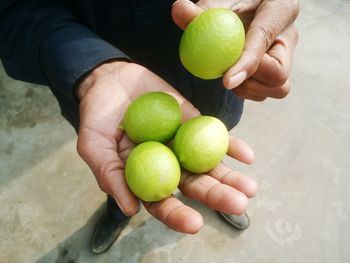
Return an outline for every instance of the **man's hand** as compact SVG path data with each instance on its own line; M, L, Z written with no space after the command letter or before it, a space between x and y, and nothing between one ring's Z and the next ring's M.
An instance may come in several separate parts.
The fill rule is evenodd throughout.
M200 114L194 107L166 82L142 66L130 63L116 61L103 64L97 68L82 81L78 87L77 94L80 100L80 127L77 146L78 152L92 170L101 189L113 197L125 214L132 216L138 211L140 203L127 186L124 173L125 163L129 153L134 145L120 127L126 107L137 97L147 92L154 91L161 91L166 92L174 96L181 106L184 120L191 118ZM186 196L199 201L212 208L226 213L239 214L243 213L247 207L248 197L255 196L257 189L257 185L255 181L221 163L214 169L206 174L192 175L188 173L183 173L179 187L180 191ZM199 231L203 224L203 219L197 211L185 205L173 196L162 201L151 203L142 202L148 212L171 228L179 232L192 233ZM228 155L244 163L251 163L255 157L253 151L241 140L231 137Z
M232 90L236 95L242 98L258 101L264 101L267 97L278 98L283 98L289 93L290 87L289 77L294 50L296 46L298 38L297 31L293 23L297 16L299 11L299 5L297 0L200 0L195 4L188 0L177 0L174 4L172 10L172 14L174 21L180 28L185 29L187 25L190 21L204 10L208 8L218 7L229 8L240 16L246 28L246 40L244 49L238 62L226 72L223 78L223 82L225 87Z

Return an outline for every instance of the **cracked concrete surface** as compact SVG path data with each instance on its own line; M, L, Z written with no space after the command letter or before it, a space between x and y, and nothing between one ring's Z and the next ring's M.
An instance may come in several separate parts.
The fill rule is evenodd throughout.
M58 106L48 88L12 80L0 69L0 262L144 262L243 262L247 263L286 262L350 262L350 248L348 242L350 238L350 184L348 179L350 150L350 82L349 78L350 60L350 19L350 2L342 0L327 1L301 0L302 11L297 24L300 32L300 41L296 53L292 77L293 89L290 95L282 101L271 100L261 103L247 102L242 122L231 132L247 141L256 150L257 160L252 166L246 166L227 160L233 167L257 179L260 186L259 195L250 201L249 211L252 226L244 232L235 231L218 219L214 212L179 195L180 199L197 209L204 217L205 227L197 235L185 235L171 231L152 218L143 210L133 218L121 237L108 253L98 256L92 255L87 248L94 223L104 207L105 195L100 192L91 173L75 152L76 135L67 122L60 116Z

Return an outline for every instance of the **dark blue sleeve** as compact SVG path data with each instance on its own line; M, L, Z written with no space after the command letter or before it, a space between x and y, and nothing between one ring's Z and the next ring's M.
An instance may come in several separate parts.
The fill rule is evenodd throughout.
M70 12L60 1L38 0L27 1L11 0L0 0L0 57L8 75L16 79L34 83L48 85L53 89L55 94L59 93L73 102L75 101L74 92L74 86L77 80L89 71L105 61L112 59L128 59L128 56L110 44L100 38L89 29L80 24Z

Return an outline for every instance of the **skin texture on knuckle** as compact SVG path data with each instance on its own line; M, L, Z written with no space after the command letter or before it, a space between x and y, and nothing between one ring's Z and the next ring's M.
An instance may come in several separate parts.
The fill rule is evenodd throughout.
M296 19L300 12L300 4L298 0L289 0L291 1L286 1L291 5L291 9L293 10L292 14L292 17L293 21Z
M264 0L258 9L259 9L265 5L265 4L268 5L279 6L282 12L281 11L280 15L288 16L289 19L290 17L290 23L295 20L298 15L299 15L300 9L300 4L298 0Z
M264 25L252 25L251 27L251 31L255 32L258 38L260 38L261 43L264 45L264 50L268 50L272 44L274 39L275 34L273 29L272 28L274 27L268 27Z
M144 205L148 212L154 216L154 217L163 222L167 222L171 220L171 216L175 214L171 213L175 210L177 210L182 207L175 198L169 198L159 202L155 205L151 205L151 203L147 202L143 202Z
M221 191L221 192L225 192L222 190L227 190L225 189L221 189L221 184L219 183L217 183L211 187L206 193L205 197L204 198L204 202L208 203L210 207L212 207L214 208L219 206L224 203L225 199L224 195L218 195L217 193Z
M271 51L272 53L268 54L274 59L274 63L270 63L267 77L268 81L268 85L275 87L283 86L289 78L290 73L293 59L293 55L298 39L298 33L296 27L292 24L281 36L276 39L275 43L280 45L285 49L286 54L281 55L280 53L276 54L277 50Z
M285 39L277 38L272 49L268 51L264 58L259 66L261 72L257 76L265 85L273 87L277 87L281 86L288 80L290 73L292 61L292 53L294 48L293 44L289 43Z
M241 0L237 1L233 1L233 2L231 5L231 9L235 12L239 13L242 12L242 13L255 11L261 3L264 0Z
M298 0L265 0L260 5L257 10L257 14L261 13L260 21L266 21L261 24L256 22L256 25L252 25L253 27L257 27L258 31L260 31L260 35L268 41L266 42L271 44L267 48L271 45L277 35L284 29L292 24L298 16L300 8Z
M278 87L284 85L287 81L289 77L290 71L285 65L284 66L282 61L281 64L279 64L272 70L271 71L270 85L273 87Z
M291 24L295 21L299 14L300 10L300 4L298 0L281 0L279 1L282 7L284 12L282 13L287 17L288 17L289 24Z
M289 80L287 80L287 82L283 85L277 88L276 91L276 97L274 98L280 99L284 98L290 93L291 85Z

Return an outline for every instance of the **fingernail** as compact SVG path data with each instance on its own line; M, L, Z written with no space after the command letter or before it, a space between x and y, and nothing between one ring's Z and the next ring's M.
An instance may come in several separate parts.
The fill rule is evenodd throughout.
M194 3L189 0L184 0L180 1L176 1L171 5L174 6L180 2L184 2L185 4L185 2L191 4L192 4Z
M232 89L240 85L247 77L247 72L245 71L241 71L243 72L240 72L233 76L229 79L229 85L228 85L230 89Z
M252 164L255 160L255 153L251 148L247 151L246 162L248 164Z

